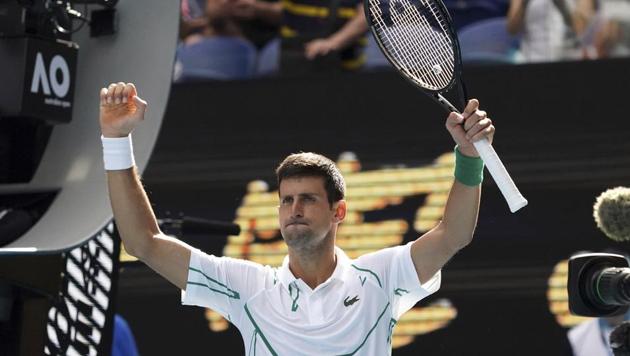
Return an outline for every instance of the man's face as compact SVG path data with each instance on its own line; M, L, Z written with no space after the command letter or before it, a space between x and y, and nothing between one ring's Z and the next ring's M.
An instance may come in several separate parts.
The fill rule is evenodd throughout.
M299 249L309 249L316 248L332 230L335 224L340 221L338 211L340 202L334 203L332 208L328 201L327 193L324 187L324 177L300 177L284 179L280 182L279 193L280 202L279 209L279 220L281 233L289 247Z

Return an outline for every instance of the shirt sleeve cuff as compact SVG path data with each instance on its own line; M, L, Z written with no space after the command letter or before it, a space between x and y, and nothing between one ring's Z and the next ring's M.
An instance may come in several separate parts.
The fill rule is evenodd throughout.
M415 266L411 254L411 248L413 241L405 245L405 251L404 255L405 261L405 266L404 270L408 271L412 274L408 277L415 281L414 285L418 285L421 290L422 297L427 296L436 292L440 288L441 284L441 270L438 270L426 283L421 283Z
M188 287L188 282L193 281L190 279L195 277L190 274L191 268L201 269L199 263L200 259L199 256L202 252L197 249L192 249L191 251L190 262L189 267L187 273L187 285L185 290L181 290L181 305L196 305L195 301L196 299L196 293L193 291L198 290L198 288L194 288L190 289Z

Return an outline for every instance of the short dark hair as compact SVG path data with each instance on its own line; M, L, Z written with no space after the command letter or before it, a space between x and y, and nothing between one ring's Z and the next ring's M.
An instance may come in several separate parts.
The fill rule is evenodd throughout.
M288 155L276 169L278 188L283 179L305 177L322 177L324 180L324 185L330 205L343 199L345 195L345 181L340 171L333 161L322 155L310 152L302 152Z

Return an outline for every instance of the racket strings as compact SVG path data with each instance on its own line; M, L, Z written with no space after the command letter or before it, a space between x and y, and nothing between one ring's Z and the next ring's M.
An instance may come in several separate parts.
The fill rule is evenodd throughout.
M449 39L445 34L446 32L445 25L442 18L435 8L433 3L430 3L428 7L439 26L439 32L431 31L433 35L432 39L437 39L437 45L439 45L439 50L432 52L441 60L441 64L448 65L450 56L446 53L452 53L452 44ZM426 16L421 16L414 6L411 8L415 11L410 11L411 17L415 20L422 23L425 27L423 29L429 28L433 30L433 28L430 24ZM422 41L419 43L427 43ZM423 52L428 54L427 52ZM448 84L447 80L446 84Z
M430 26L424 17L418 16L416 11L404 10L403 15L412 15L410 16L403 16L397 12L394 13L393 19L397 24L401 24L403 26L398 26L393 29L394 34L398 34L397 38L401 44L404 44L411 56L407 56L407 58L411 57L416 60L415 63L427 63L428 57L428 53L422 50L418 51L417 49L423 49L416 44L409 41L404 41L402 40L412 38L417 39L413 36L415 28L414 24L420 24L424 26ZM413 55L419 56L420 61L417 61L418 58L413 58ZM425 32L420 34L425 35ZM411 46L414 44L417 46ZM400 29L403 31L398 31Z
M413 63L410 61L413 51L411 47L410 48L410 43L403 41L403 37L400 35L398 33L399 26L390 28L391 35L398 41L393 41L394 43L392 45L392 41L385 41L390 49L394 49L397 53L399 58L403 59L406 64ZM387 38L387 36L383 30L386 26L383 22L382 14L380 13L380 7L373 8L371 10L377 9L379 12L375 17L379 23L380 27L376 29L381 33L381 38Z
M403 70L413 77L417 77L417 74L411 69L416 67L419 60L413 56L415 51L411 48L411 44L402 40L402 36L398 34L396 30L389 31L389 36L384 35L380 29L376 30L380 32L381 37L394 37L395 41L383 41L385 46L397 61L402 70ZM382 21L379 17L378 21L382 26Z
M380 41L384 48L398 64L400 68L426 88L434 90L439 90L447 87L453 78L454 66L454 53L452 41L448 35L446 22L440 11L432 2L422 1L422 5L426 9L422 15L418 8L409 2L418 0L369 0L369 11L373 21L373 27ZM390 25L386 23L381 5L389 6ZM439 27L431 26L431 19ZM396 4L391 1L398 1Z
M413 73L412 68L416 67L419 62L418 58L414 58L414 51L410 43L402 40L403 37L399 33L397 28L389 31L389 36L384 35L380 29L377 29L382 37L394 37L395 41L384 41L384 44L391 54L395 54L394 56L401 65L401 68L411 75L416 77L416 73ZM382 19L378 18L378 22L382 23Z
M399 14L394 15L394 20L406 24L402 27L404 30L404 38L412 38L416 39L416 46L409 46L412 54L415 61L410 68L413 72L409 74L423 77L421 78L433 85L442 87L448 85L448 78L438 75L433 71L426 68L427 64L435 61L430 58L435 58L442 62L446 61L444 54L440 51L433 50L427 52L426 49L432 49L435 47L423 45L425 40L431 40L430 38L418 39L416 32L418 26L412 24L421 24L421 29L432 29L425 17L419 15L415 8L410 8L411 10L404 11L404 15L410 14L410 16L402 16ZM426 32L422 32L421 35L426 37Z
M370 9L373 15L374 20L376 20L378 26L375 27L379 35L379 38L383 40L382 43L388 51L391 54L400 62L404 62L403 69L407 70L411 62L409 54L412 53L408 43L402 40L402 38L393 30L388 32L392 32L392 36L395 37L396 41L391 41L383 29L386 27L383 20L380 7L376 6L372 6Z
M392 34L398 42L392 47L398 47L402 48L402 52L404 55L406 67L405 69L409 71L410 70L417 69L421 63L425 63L428 59L425 51L419 51L417 46L409 41L403 39L411 37L411 32L409 23L402 26L398 26L391 29ZM402 19L396 19L400 21ZM411 74L417 74L416 72Z
M415 66L412 61L410 68L411 74L422 79L435 87L444 87L448 85L450 78L441 75L447 66L448 58L444 50L450 48L448 44L444 39L440 32L436 32L430 24L426 17L421 15L414 6L408 6L403 13L396 13L393 19L396 23L411 23L416 25L403 27L402 39L412 44L410 49L415 58ZM407 41L412 38L414 42ZM436 63L440 67L435 67ZM433 66L429 65L433 62Z
M408 5L404 12L397 13L393 20L397 23L402 22L416 24L415 26L405 26L404 36L403 39L414 39L415 44L412 48L413 53L417 55L416 62L417 64L409 69L416 69L414 75L420 77L434 86L444 87L448 85L450 78L442 76L428 64L438 65L437 70L442 71L448 61L448 58L443 49L450 49L449 43L445 41L442 33L444 29L442 26L437 33L429 22L426 16L422 16L418 11L416 7L412 5ZM435 11L430 4L428 8L432 11L432 15L437 18ZM417 30L421 30L418 34Z
M389 28L386 35L382 29L385 27L383 21L378 15L376 19L381 28L377 30L382 39L388 39L382 42L396 60L401 68L409 75L421 81L423 85L433 90L437 86L442 86L438 79L428 71L426 69L418 68L423 63L428 63L428 55L417 50L418 46L414 46L410 41L405 41L404 37L410 37L406 34L400 34L398 26L395 29Z

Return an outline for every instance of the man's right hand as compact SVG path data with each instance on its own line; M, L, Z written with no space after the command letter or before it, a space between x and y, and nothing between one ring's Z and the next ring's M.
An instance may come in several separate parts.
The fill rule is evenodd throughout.
M111 84L106 88L102 88L100 92L100 116L99 120L103 136L111 138L128 136L140 121L144 120L144 115L147 108L147 102L137 96L137 92L134 84L120 82Z

